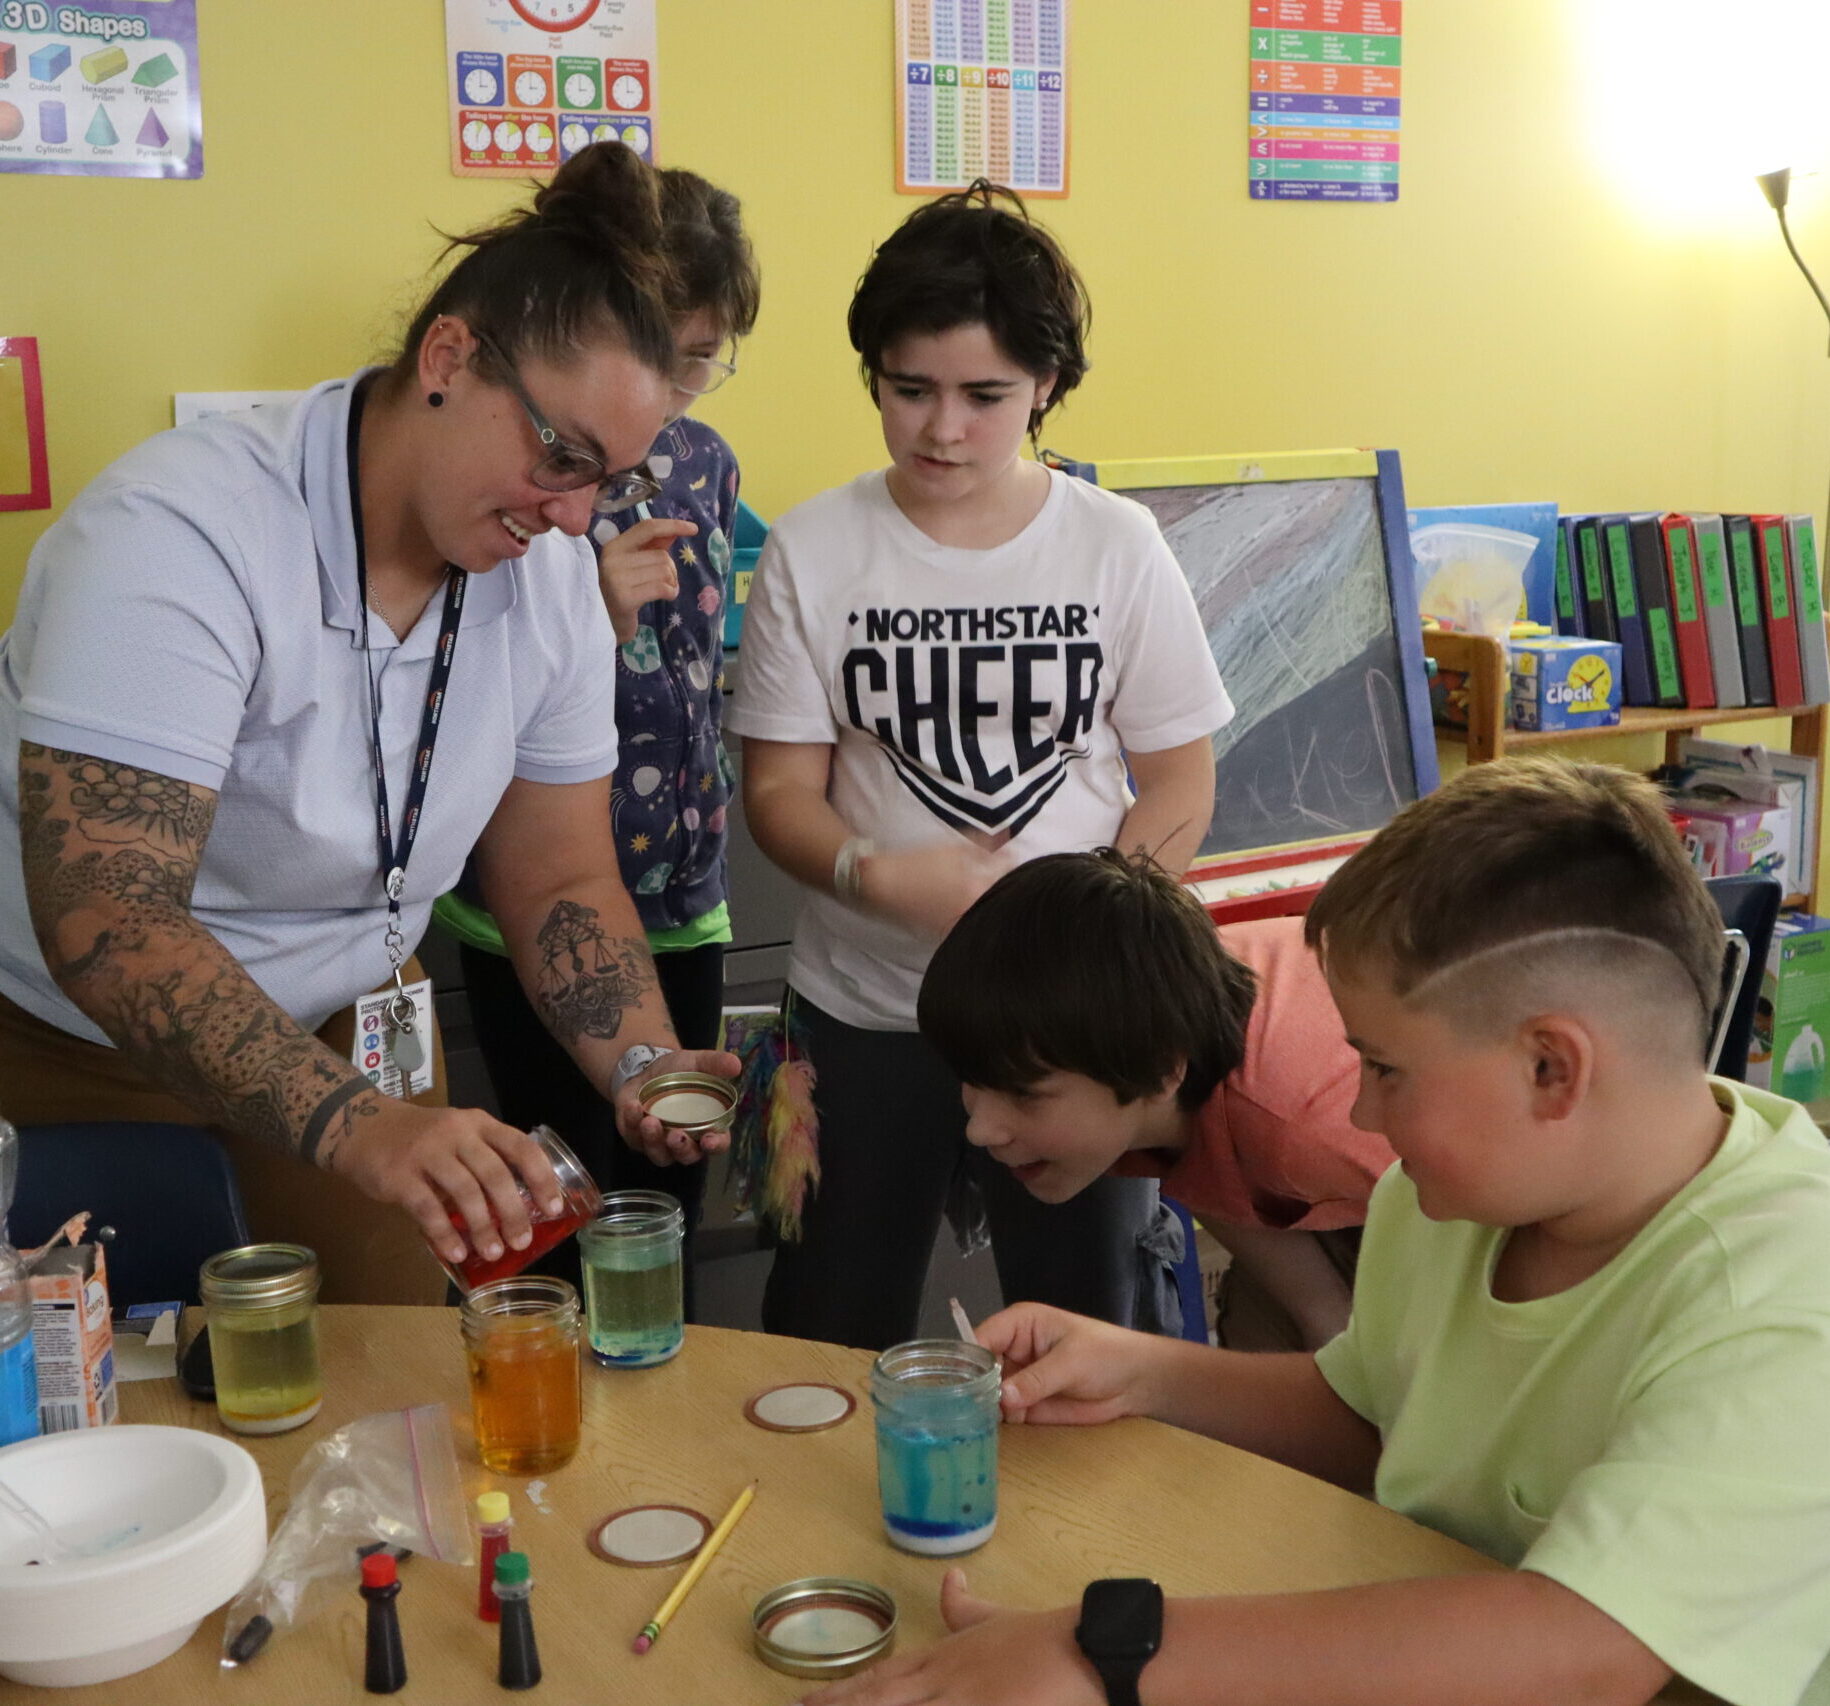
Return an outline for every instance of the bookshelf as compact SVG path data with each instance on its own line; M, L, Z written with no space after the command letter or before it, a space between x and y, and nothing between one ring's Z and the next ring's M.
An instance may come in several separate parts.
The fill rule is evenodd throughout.
M1509 663L1502 643L1486 636L1426 630L1423 649L1439 668L1464 674L1469 716L1467 729L1437 726L1439 741L1466 743L1468 763L1487 762L1510 752L1546 746L1609 741L1639 735L1664 734L1667 760L1675 760L1677 737L1706 728L1740 722L1784 720L1790 724L1790 751L1818 761L1820 803L1828 773L1826 706L1786 707L1623 709L1620 724L1603 728L1545 733L1514 730L1505 725L1510 683ZM1817 872L1812 871L1809 889L1788 896L1785 904L1816 912L1819 893ZM1817 832L1821 848L1822 804Z

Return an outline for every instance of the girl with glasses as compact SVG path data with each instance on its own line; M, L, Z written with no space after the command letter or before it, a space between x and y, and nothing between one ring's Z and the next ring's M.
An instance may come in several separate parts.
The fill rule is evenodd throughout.
M610 813L622 874L644 928L676 1034L688 1048L716 1048L722 1031L724 944L730 940L725 829L731 780L721 745L724 597L737 509L738 466L724 438L687 411L735 372L734 347L755 325L759 281L737 198L685 169L657 173L665 252L674 270L672 418L649 449L641 470L651 486L645 501L620 506L595 525L601 594L616 634L616 720L621 758ZM523 994L493 921L479 906L474 876L437 906L436 917L459 940L466 985L492 1087L506 1120L555 1126L605 1189L661 1189L683 1201L688 1231L686 1274L688 1319L694 1315L691 1239L704 1192L706 1164L663 1151L664 1167L623 1141L609 1105L548 1034ZM578 1248L569 1242L540 1261L539 1270L578 1280Z
M592 516L641 495L635 472L674 406L673 285L654 175L620 148L589 148L565 164L529 207L452 243L460 256L418 309L392 362L314 387L293 403L186 425L131 450L80 494L35 548L13 626L0 643L0 835L17 836L23 860L0 860L0 1086L18 1124L104 1119L209 1125L223 1135L237 1163L255 1238L301 1241L320 1253L327 1299L436 1302L445 1284L424 1243L452 1262L530 1243L528 1203L558 1205L555 1172L522 1130L444 1101L430 996L408 955L475 845L484 892L544 1023L637 1138L642 1130L629 1060L734 1071L729 1056L678 1053L641 928L619 877L609 824L614 653L597 586ZM374 990L388 998L355 1029L350 1004Z
M1180 872L1201 842L1214 810L1211 735L1231 715L1191 595L1152 518L1138 505L1021 456L1046 416L1086 373L1087 298L1069 259L1012 193L984 181L918 209L876 253L853 298L849 324L891 463L789 511L772 529L747 606L741 678L729 725L744 737L744 812L759 846L811 891L796 930L789 964L789 1046L804 1049L816 1076L818 1179L803 1201L801 1237L781 1242L765 1295L768 1329L876 1349L913 1336L927 1261L950 1188L963 1171L983 1187L1005 1300L1037 1299L1129 1323L1140 1284L1139 1237L1155 1206L1151 1181L1104 1179L1068 1204L1044 1205L967 1144L959 1082L916 1030L916 994L933 945L1003 869L1041 854L1118 843Z

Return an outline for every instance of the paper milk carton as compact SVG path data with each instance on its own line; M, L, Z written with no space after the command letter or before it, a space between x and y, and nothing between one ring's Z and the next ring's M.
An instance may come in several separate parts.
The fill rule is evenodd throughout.
M1519 730L1538 731L1582 730L1619 724L1621 704L1620 647L1616 642L1557 635L1545 635L1510 640L1511 680L1510 723Z
M116 1420L117 1404L111 1318L103 1250L99 1244L54 1247L40 1261L28 1280L33 1310L33 1338L37 1365L40 1425L43 1433L104 1425Z
M1804 1103L1820 1121L1830 1116L1830 1072L1826 1072L1826 1051L1830 1046L1830 919L1807 914L1786 914L1777 925L1761 985L1747 1075L1748 1082Z

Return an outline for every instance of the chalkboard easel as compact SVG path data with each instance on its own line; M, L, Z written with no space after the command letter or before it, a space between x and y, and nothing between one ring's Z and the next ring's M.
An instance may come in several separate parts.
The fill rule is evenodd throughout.
M1189 581L1223 679L1237 709L1233 721L1214 737L1218 777L1215 812L1191 875L1202 878L1267 850L1338 843L1375 832L1405 804L1436 787L1438 775L1398 453L1351 450L1166 460L1076 462L1050 457L1054 465L1139 501L1152 511Z

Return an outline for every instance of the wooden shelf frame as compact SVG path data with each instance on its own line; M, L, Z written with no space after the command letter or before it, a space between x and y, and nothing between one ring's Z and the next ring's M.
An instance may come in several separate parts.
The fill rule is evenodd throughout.
M1819 819L1813 839L1820 849L1830 726L1826 706L1650 709L1625 708L1619 724L1601 728L1541 732L1510 729L1506 721L1510 691L1510 664L1503 644L1485 636L1426 630L1423 649L1440 669L1463 673L1470 717L1466 730L1438 725L1437 738L1452 741L1465 738L1469 763L1487 762L1512 751L1559 743L1606 741L1634 735L1664 734L1666 761L1675 763L1680 736L1714 726L1743 722L1780 720L1790 723L1790 752L1817 760ZM1818 911L1818 873L1812 870L1808 888L1787 898L1787 904Z

